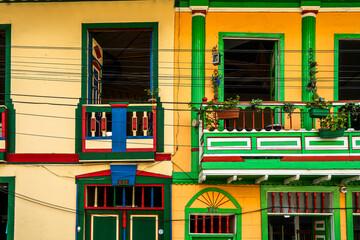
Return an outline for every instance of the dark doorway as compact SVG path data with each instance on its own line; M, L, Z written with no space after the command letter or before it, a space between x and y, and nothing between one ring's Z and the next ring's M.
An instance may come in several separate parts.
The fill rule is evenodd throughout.
M339 59L338 78L338 82L339 100L355 100L359 99L360 81L360 40L356 40L352 39L348 40L341 39L343 40L339 40Z
M273 100L277 100L275 86L276 86L275 82L277 78L278 65L277 41L273 40L241 39L224 39L224 97L225 99L239 95L241 101L249 101L253 99L259 98L266 101Z

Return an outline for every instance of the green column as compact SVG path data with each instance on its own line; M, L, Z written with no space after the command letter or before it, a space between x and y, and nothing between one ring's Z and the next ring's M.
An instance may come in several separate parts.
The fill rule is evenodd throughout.
M191 101L194 103L200 103L196 106L199 107L203 97L205 96L204 82L205 70L205 11L193 11L192 24L192 54L191 91ZM197 173L198 169L199 161L199 129L192 126L191 131L191 158L192 162L191 167L191 171ZM197 112L191 112L191 121L198 118Z
M309 81L310 77L309 70L310 69L309 64L309 56L310 58L309 50L312 49L315 51L315 41L316 19L316 12L310 12L306 11L308 12L303 12L302 25L302 101L308 101L312 99L313 95L311 91L306 90L306 86ZM311 130L312 126L312 120L308 114L308 108L304 112L303 121L305 129Z

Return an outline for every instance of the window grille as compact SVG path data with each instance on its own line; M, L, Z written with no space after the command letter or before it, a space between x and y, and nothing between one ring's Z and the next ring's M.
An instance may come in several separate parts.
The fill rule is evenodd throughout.
M221 214L211 215L191 214L190 217L190 233L195 234L207 233L216 234L235 234L235 228L236 230L235 224L236 220L235 219L235 215L219 215Z

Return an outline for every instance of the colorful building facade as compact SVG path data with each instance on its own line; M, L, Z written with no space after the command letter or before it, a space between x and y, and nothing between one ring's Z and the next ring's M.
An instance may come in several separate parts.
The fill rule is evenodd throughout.
M156 240L257 239L360 239L360 162L360 126L357 113L358 100L360 67L360 1L275 1L161 0L129 1L0 1L0 111L1 115L0 160L0 239ZM345 108L345 131L341 136L325 138L319 136L319 118L311 118L306 103L318 95L334 103L324 116L339 116ZM227 102L233 116L220 119L221 111L212 111Z
M334 102L329 115L340 116L343 109L352 104L347 102L357 99L358 86L356 82L355 57L359 50L358 28L359 18L358 2L331 1L195 1L180 1L176 4L175 29L175 48L180 50L175 55L175 77L179 78L179 87L175 88L175 98L192 104L192 112L187 106L179 105L180 117L175 118L175 144L179 149L173 157L174 166L172 194L172 219L185 219L185 221L173 221L173 239L359 239L359 195L358 190L359 168L357 144L358 128L356 119L347 112L344 135L319 137L320 119L311 118L306 102L320 97ZM224 117L213 109L223 106L237 109L234 116ZM191 81L191 95L188 89Z
M174 49L174 5L172 1L129 1L15 2L0 2L1 88L1 129L0 147L1 151L0 182L1 208L0 239L145 239L171 239L170 217L172 171L171 154L173 150L173 113L164 109L172 109L173 51L158 51L158 49Z

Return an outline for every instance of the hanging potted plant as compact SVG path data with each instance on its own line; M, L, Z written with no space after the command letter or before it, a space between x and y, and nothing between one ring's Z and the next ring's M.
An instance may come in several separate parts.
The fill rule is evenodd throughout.
M319 134L320 138L334 138L343 136L347 122L347 116L344 112L344 110L341 111L341 112L333 114L328 114L325 118L321 118L320 123L321 130L320 128L319 130Z
M221 82L220 79L220 75L219 75L217 70L214 70L214 74L212 76L212 85L214 96L214 100L218 100L219 88Z
M239 118L239 108L236 108L236 106L239 102L240 97L238 95L235 99L231 98L222 103L220 103L220 105L216 110L218 120L233 119Z
M309 113L311 118L322 118L326 117L329 113L329 109L332 107L332 103L328 101L325 100L325 98L321 98L317 93L315 93L312 100L308 102L307 103L306 105L309 109L310 107Z
M207 98L204 98L206 103L205 102L204 106L200 109L197 108L194 103L189 103L189 107L193 110L191 111L196 111L199 115L200 119L204 120L204 125L208 127L209 131L214 131L218 126L218 120L231 119L235 119L239 117L239 109L237 108L236 107L239 102L240 97L238 95L235 99L231 98L230 98L224 102L219 102L214 99L212 101L206 102Z

